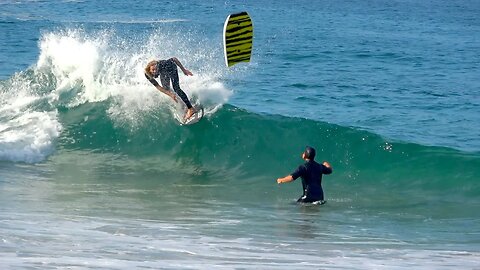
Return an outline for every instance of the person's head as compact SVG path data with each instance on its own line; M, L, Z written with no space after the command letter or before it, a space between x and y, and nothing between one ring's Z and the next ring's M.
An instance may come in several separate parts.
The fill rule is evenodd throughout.
M312 162L315 158L316 152L314 148L309 146L306 146L305 150L302 154L302 158L305 159L312 160Z
M156 73L157 65L157 61L153 60L149 62L145 68L145 74L151 79L153 78L155 73Z

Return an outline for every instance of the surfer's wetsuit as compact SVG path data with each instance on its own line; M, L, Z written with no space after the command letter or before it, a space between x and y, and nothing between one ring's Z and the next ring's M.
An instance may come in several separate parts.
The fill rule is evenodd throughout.
M167 60L161 60L157 61L156 72L153 76L155 78L150 78L145 74L146 78L155 86L159 86L158 82L154 79L160 76L160 80L163 88L170 89L170 80L172 83L174 90L186 105L188 109L193 108L187 96L184 91L180 87L179 82L179 78L177 68L177 66L172 58Z
M299 166L291 175L294 180L300 177L302 178L303 194L296 202L309 203L319 201L324 202L324 195L323 190L321 185L322 179L322 174L332 174L332 169L327 167L312 160L308 160L305 164Z

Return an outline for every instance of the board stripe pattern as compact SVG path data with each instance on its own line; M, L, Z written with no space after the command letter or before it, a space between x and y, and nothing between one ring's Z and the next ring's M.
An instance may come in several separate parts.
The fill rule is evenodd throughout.
M240 62L249 62L251 57L252 50L253 44L253 24L251 19L247 12L240 12L242 13L232 14L228 16L225 22L224 29L224 45L226 65L229 67L234 65Z

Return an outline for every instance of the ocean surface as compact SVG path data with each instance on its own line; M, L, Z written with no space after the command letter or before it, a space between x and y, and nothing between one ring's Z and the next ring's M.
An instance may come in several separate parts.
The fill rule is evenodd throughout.
M480 269L480 1L407 0L295 1L182 1L74 1L0 1L0 269ZM206 116L197 124L183 127L172 117L176 110L171 99L157 91L144 77L142 70L148 61L176 56L195 76L180 76L182 90L205 107ZM299 205L294 202L302 194L300 181L277 186L276 178L290 174L302 161L300 156L306 144L317 148L317 161L330 161L335 172L323 178L326 205ZM227 68L224 62L222 31L227 15L247 10L254 23L254 48L252 61Z

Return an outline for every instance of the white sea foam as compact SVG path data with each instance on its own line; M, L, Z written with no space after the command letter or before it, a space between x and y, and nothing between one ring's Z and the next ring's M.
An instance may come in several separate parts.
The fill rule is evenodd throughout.
M38 162L43 160L54 151L54 144L60 133L62 127L57 118L57 109L52 109L49 111L33 109L37 103L42 102L45 98L41 95L33 93L36 86L24 76L16 74L8 81L0 85L0 161L5 160L19 162Z
M0 160L4 160L28 162L37 162L42 160L53 152L54 142L59 135L61 126L57 119L57 112L23 112L23 113L8 121L0 123Z
M194 76L184 76L179 68L179 74L182 88L190 97L194 96L204 105L214 108L227 102L232 93L220 80L222 72L216 64L215 54L201 46L197 44L186 44L194 42L187 37L176 34L163 33L159 31L153 33L138 44L134 42L116 39L115 33L102 32L91 37L79 30L56 33L50 33L43 36L40 46L41 53L36 67L41 70L50 70L54 75L57 81L55 98L60 98L65 92L77 90L78 92L73 99L68 101L68 107L74 107L83 103L104 101L111 97L117 102L109 109L110 115L123 119L137 120L139 113L158 109L165 101L171 102L167 96L159 93L145 78L143 72L146 63L154 59L166 59L174 56L178 57L185 66L193 72ZM207 112L212 113L212 109Z
M43 36L40 45L40 55L37 64L37 69L51 73L55 76L56 82L56 87L53 92L57 98L63 93L79 87L83 90L69 105L73 107L82 103L101 101L107 99L109 94L104 88L102 82L98 80L98 73L101 67L103 60L101 59L105 46L102 39L89 39L84 37L77 31L70 31L58 33L49 33Z
M54 142L60 134L62 126L58 118L57 107L62 106L73 110L81 104L110 101L106 112L117 125L140 126L145 116L160 112L165 117L171 117L167 108L173 103L169 97L158 92L145 78L143 71L146 63L154 59L167 59L174 56L179 58L186 68L192 71L195 76L185 76L179 68L180 83L182 88L190 98L194 98L203 105L207 116L212 114L227 102L232 93L221 81L224 72L216 53L204 43L191 38L188 34L170 33L159 30L145 34L145 39L138 41L126 40L116 36L115 32L104 30L90 35L81 30L76 29L46 33L41 37L39 45L40 53L37 63L27 72L22 72L11 77L8 83L0 85L2 98L0 120L0 160L31 162L41 161L54 151Z
M149 268L233 269L412 269L476 269L480 261L479 252L444 249L432 249L416 248L412 245L393 246L385 246L369 243L349 243L327 244L317 238L291 239L280 238L277 233L283 229L273 219L268 224L278 225L269 228L276 237L243 231L239 233L234 230L242 227L237 223L202 224L183 222L165 222L154 220L123 218L118 215L113 218L63 215L49 213L37 214L23 214L7 212L0 217L10 220L2 225L5 236L2 236L3 247L0 251L0 264L8 269L13 268L52 267L89 269L108 268L117 269ZM322 239L335 236L325 234ZM17 250L21 250L22 255L19 259ZM223 229L219 234L215 226ZM257 228L264 229L261 224Z

